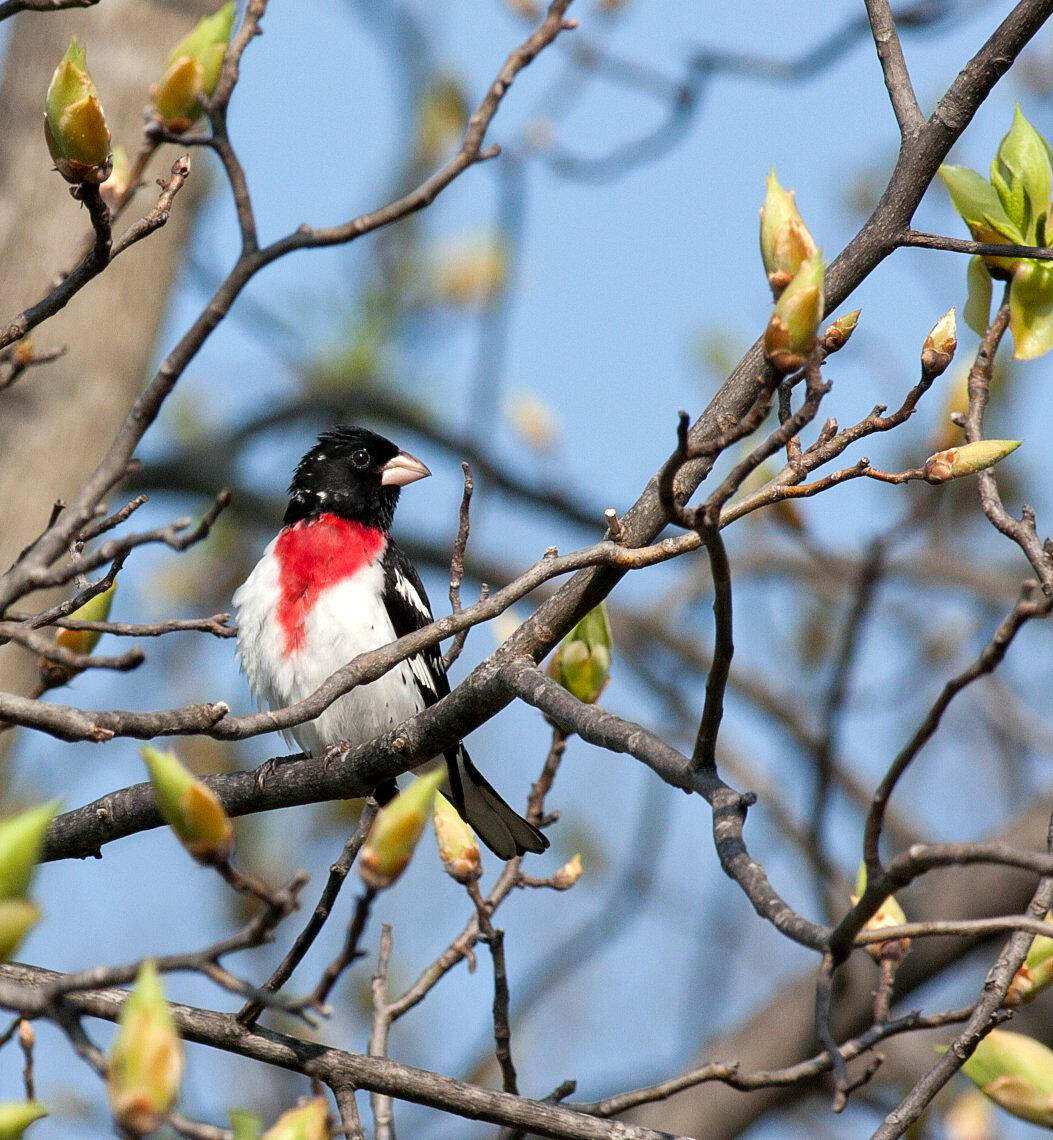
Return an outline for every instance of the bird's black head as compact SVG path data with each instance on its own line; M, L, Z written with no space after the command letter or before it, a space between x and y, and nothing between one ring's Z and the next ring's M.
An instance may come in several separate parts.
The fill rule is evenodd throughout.
M343 426L321 434L316 444L298 464L289 488L290 501L284 519L286 526L328 512L387 532L390 528L401 487L429 475L429 470L424 464L386 439L368 430L352 426Z

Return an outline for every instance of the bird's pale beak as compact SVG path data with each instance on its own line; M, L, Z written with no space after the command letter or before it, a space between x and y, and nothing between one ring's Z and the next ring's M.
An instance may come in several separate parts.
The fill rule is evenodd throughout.
M430 476L431 472L420 460L407 452L401 451L383 465L381 484L387 486L394 486L401 487Z

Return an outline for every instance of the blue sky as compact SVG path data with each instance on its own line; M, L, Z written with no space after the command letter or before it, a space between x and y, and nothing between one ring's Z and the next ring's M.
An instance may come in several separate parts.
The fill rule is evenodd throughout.
M444 424L479 435L515 471L575 489L598 509L592 535L509 505L480 486L473 549L522 568L553 543L568 549L600 534L599 511L628 506L670 449L678 407L701 411L715 384L699 357L700 338L745 347L766 322L770 300L756 248L757 212L770 165L793 188L814 236L832 258L862 221L845 200L861 174L880 175L894 157L897 134L871 45L862 40L818 76L794 88L727 76L712 82L684 140L656 161L602 183L564 178L526 148L524 133L546 115L562 146L595 156L647 130L663 113L650 97L591 79L563 115L567 49L553 49L514 84L490 136L525 159L525 197L502 391L534 393L558 414L563 442L551 455L531 454L505 420L471 422L469 388L477 346L473 321L445 314L398 351L398 390L440 409ZM575 948L517 1024L514 1043L524 1088L540 1096L571 1075L585 1097L676 1072L704 1037L761 1002L778 977L812 961L753 920L746 901L723 879L709 845L705 806L660 787L635 763L573 742L553 802L564 814L542 874L584 845L587 875L570 896L523 892L504 909L513 997L532 964L587 916L608 923L603 948L582 974L572 970ZM362 3L272 2L264 36L249 48L230 119L266 240L305 222L331 224L380 203L408 142L407 91L387 40ZM160 831L111 846L102 862L44 868L39 896L60 922L45 923L26 948L26 959L67 969L218 937L232 921L211 881ZM885 262L850 301L865 312L852 346L832 362L830 412L845 424L910 387L922 338L945 309L964 300L965 260L953 254L905 251ZM664 4L631 0L617 22L577 0L583 35L675 78L700 46L794 55L862 8L854 2ZM280 337L287 359L309 359L342 343L376 250L370 238L347 248L289 257L258 276L244 297L282 315L294 334ZM176 402L210 427L232 424L295 391L296 374L274 350L274 332L234 313L190 365ZM201 654L176 641L152 647L152 665L131 678L85 677L68 694L87 706L167 704L211 697L250 707L229 641L207 645ZM392 1035L397 1058L457 1075L485 1044L491 991L488 961L472 977L460 968ZM405 984L449 940L468 915L461 893L439 873L427 840L407 880L380 902L367 948L374 953L380 920L395 923L395 978ZM495 0L438 5L411 1L438 66L457 72L477 98L525 27ZM61 794L69 807L142 776L135 745L73 746L26 738L17 753L16 784L28 795ZM890 708L879 696L904 685L894 629L865 648L855 759L869 779L883 767L927 689ZM510 797L521 797L544 757L545 727L533 712L513 707L472 736L472 754ZM950 27L905 43L925 111L1011 3L974 4ZM262 869L285 876L301 865L313 873L308 899L341 845L340 831L309 808L249 824L269 840ZM797 667L784 618L787 592L761 580L740 591L738 638L742 659L786 681ZM895 517L895 487L847 486L805 509L819 539L850 553ZM268 1109L302 1090L242 1062L226 1061L222 1086L195 1052L183 1103L187 1112L215 1110L217 1098ZM422 219L428 237L455 237L494 225L498 164L466 173ZM405 496L399 524L447 540L454 528L460 476L456 462L433 463L425 443L405 438L436 473ZM1050 104L1010 80L999 86L955 151L953 160L984 169L1018 98L1040 130L1053 131ZM195 599L161 589L174 558L148 552L130 562L116 615L125 619L201 610ZM809 784L787 761L785 741L733 700L726 737L805 805ZM1049 359L1020 368L991 433L1028 440L1048 410ZM929 824L938 835L981 834L1011 806L1012 790L977 800L969 790L982 768L957 799L936 803ZM250 455L245 475L259 492L278 495L309 439L287 431L269 437ZM747 834L789 900L816 911L793 852L773 834L762 807ZM219 192L204 213L193 248L205 275L222 272L236 254L230 202ZM366 1040L355 1000L371 967L359 964L320 1037L358 1049ZM41 1031L41 1092L96 1089L49 1032ZM664 712L618 664L606 704L661 729ZM199 274L188 273L177 289L157 351L163 353L204 303ZM655 859L658 871L639 907L605 911L614 882ZM1051 506L1039 440L1013 457L1048 520ZM667 569L626 580L620 598L645 606L681 580ZM914 222L921 228L963 234L938 184L927 195ZM466 1136L462 1127L406 1105L398 1113L411 1135ZM351 903L349 888L333 927L303 968L310 979L337 947ZM99 1126L56 1113L34 1136L91 1136ZM940 401L937 393L905 435L923 459ZM145 458L167 454L178 417L167 413L143 445ZM206 1003L225 1001L192 978L171 979L173 997ZM951 599L945 616L982 632L991 614ZM259 738L236 755L245 766L282 751L278 739ZM474 631L458 675L494 645L490 631ZM875 463L894 465L904 443L886 438L866 450ZM838 854L852 866L859 834L839 826L833 836ZM936 745L907 794L923 793L942 754ZM708 604L682 614L687 627L708 638ZM140 515L165 519L182 505L159 499ZM0 1094L15 1094L18 1077L9 1063L0 1074ZM652 821L645 850L632 846L641 815ZM1036 631L1019 648L1026 659L1046 645ZM431 575L432 600L441 608L445 584ZM869 1116L840 1123L867 1135ZM246 959L261 974L272 953ZM981 531L975 551L996 549ZM975 343L963 328L961 353Z

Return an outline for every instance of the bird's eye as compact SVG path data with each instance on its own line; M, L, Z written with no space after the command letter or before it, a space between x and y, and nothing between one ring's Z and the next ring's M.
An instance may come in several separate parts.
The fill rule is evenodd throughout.
M358 449L351 455L351 462L354 467L360 469L366 468L369 463L369 453L364 449Z

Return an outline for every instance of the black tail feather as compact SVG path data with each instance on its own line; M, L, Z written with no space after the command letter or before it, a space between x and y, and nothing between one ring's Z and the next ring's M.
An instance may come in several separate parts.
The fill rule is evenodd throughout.
M487 847L499 857L506 860L527 852L540 853L548 848L550 842L542 833L507 804L477 769L462 746L452 755L447 754L447 767L451 800L461 815Z

